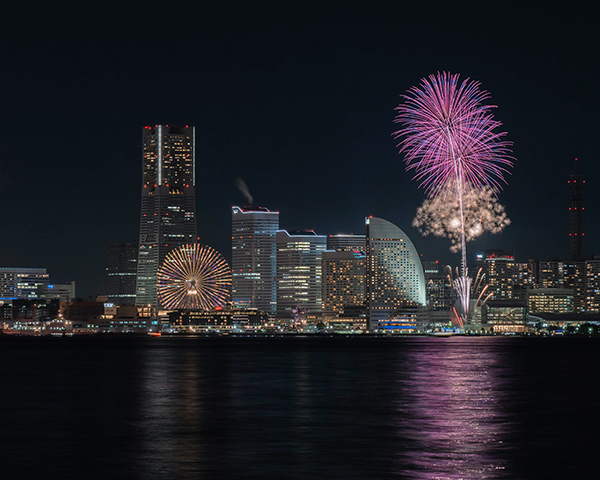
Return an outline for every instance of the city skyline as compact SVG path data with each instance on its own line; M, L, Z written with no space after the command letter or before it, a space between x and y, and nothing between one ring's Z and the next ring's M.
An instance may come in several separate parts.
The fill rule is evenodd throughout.
M458 265L460 261L443 238L423 237L410 224L424 196L414 188L392 137L394 112L399 96L423 77L443 70L479 80L499 107L494 113L510 134L517 162L501 199L512 222L501 235L488 235L470 244L470 258L487 249L498 248L513 252L518 259L569 258L569 175L576 156L586 182L583 255L599 253L600 226L596 222L600 191L594 187L600 172L596 162L599 97L592 84L598 69L589 20L568 14L520 12L518 19L499 11L482 23L483 13L424 12L414 7L379 8L332 4L318 8L308 6L289 19L283 12L262 10L227 13L215 8L192 30L169 28L149 38L141 22L125 29L96 20L96 30L71 26L11 27L2 33L8 62L2 85L7 95L0 137L1 199L6 211L0 247L0 266L46 268L55 284L76 280L79 297L102 292L104 254L108 243L134 241L138 239L141 182L139 128L149 124L195 125L198 151L196 207L200 240L230 258L231 205L243 205L244 197L235 186L237 176L244 179L257 204L279 211L281 228L314 230L321 235L344 233L364 234L364 218L370 215L385 218L406 232L423 258Z

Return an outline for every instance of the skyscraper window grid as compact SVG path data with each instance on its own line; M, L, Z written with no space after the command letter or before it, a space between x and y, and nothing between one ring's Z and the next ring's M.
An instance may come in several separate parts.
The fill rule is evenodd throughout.
M136 303L140 305L157 305L156 284L156 274L158 267L170 251L182 245L197 241L195 201L195 128L188 126L182 127L163 125L147 126L142 129L143 179L141 204L140 233L136 293Z
M279 227L279 212L271 211L265 207L258 207L248 206L244 207L232 206L232 271L233 275L232 300L235 305L258 309L272 315L276 313L276 233Z

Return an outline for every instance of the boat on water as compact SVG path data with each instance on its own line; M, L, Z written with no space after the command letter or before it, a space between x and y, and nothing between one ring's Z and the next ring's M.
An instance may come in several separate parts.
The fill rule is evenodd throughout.
M437 332L433 332L429 333L430 336L441 337L448 337L456 335L456 333L452 331L435 331Z
M148 335L153 336L160 336L162 335L161 332L148 332Z

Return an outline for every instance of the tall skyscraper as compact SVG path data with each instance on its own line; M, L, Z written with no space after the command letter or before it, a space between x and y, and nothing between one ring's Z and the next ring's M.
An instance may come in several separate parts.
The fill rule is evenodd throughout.
M582 238L584 234L582 230L582 216L583 206L582 189L585 182L580 172L577 158L575 157L573 173L570 174L570 178L568 182L570 185L570 205L569 209L570 217L570 251L571 261L582 260Z
M379 218L369 217L366 220L366 279L368 314L368 329L373 330L402 328L402 318L406 316L406 311L415 311L426 304L426 289L423 269L419 255L412 242L402 230L390 222ZM399 322L394 321L399 318Z
M312 230L293 231L289 230L279 230L276 235L277 251L277 316L281 318L292 318L292 309L298 309L307 312L320 312L322 307L322 281L321 276L322 272L321 253L326 250L327 236L318 235Z
M124 242L120 243L111 243L107 246L105 260L105 293L108 297L109 301L118 305L135 304L136 296L136 282L138 258L139 253L137 242Z
M142 133L143 175L141 202L140 234L137 272L136 305L157 305L156 284L156 274L158 267L165 257L173 248L197 241L195 205L195 127L178 127L165 125L145 126Z
M279 212L274 212L265 207L256 207L248 206L244 207L232 206L232 295L233 303L237 306L256 308L272 315L276 313L276 233L279 228Z

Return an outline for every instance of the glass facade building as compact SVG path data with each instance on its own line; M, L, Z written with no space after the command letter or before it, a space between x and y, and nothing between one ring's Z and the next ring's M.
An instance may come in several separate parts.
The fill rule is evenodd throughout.
M181 127L162 125L144 127L142 133L143 173L138 261L137 268L136 304L157 306L156 283L156 274L159 266L170 251L182 245L197 242L195 202L195 128L190 126Z
M322 307L322 260L321 256L327 245L327 237L323 235L318 235L312 230L293 231L289 230L279 230L276 235L277 253L277 317L282 318L292 318L294 309L300 312L320 312Z
M105 292L110 302L120 305L135 304L136 296L136 287L137 267L139 251L137 242L124 242L122 243L111 243L107 246L105 260Z
M232 206L232 297L234 305L242 307L255 308L271 315L276 314L276 233L279 228L279 212L271 211L265 207L244 207Z

